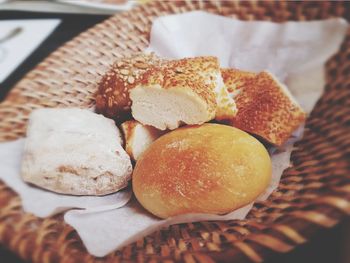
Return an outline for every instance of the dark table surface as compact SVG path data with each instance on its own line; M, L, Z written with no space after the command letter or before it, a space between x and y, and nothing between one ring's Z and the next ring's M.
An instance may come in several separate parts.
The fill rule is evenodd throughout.
M106 15L69 14L53 13L20 12L16 11L0 11L0 20L26 19L55 18L61 19L61 22L55 30L19 67L2 83L0 83L0 101L3 100L7 93L25 74L46 57L60 46L80 33L100 22L110 17Z
M0 11L0 20L23 19L54 18L61 18L61 23L51 35L0 85L0 101L4 99L9 90L29 71L52 52L64 43L90 27L108 18L110 16L102 15L68 14L48 13L24 12L12 11ZM350 263L350 219L345 222L343 222L332 229L324 230L317 235L309 242L301 246L289 253L282 255L278 255L269 262L273 263L282 262L289 263L295 262L340 263ZM18 257L0 245L0 262L9 263L23 262Z

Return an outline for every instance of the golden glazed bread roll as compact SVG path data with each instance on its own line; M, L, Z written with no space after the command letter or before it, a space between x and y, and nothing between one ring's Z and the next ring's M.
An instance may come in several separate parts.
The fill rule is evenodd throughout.
M233 69L222 69L221 72L228 91L234 99L238 109L237 114L228 122L233 126L256 135L277 146L284 144L294 131L305 121L306 115L304 111L290 93L286 86L279 82L276 77L272 74L266 71L261 72L257 74Z
M201 126L189 126L178 129L162 136L151 145L138 160L132 177L134 193L139 202L149 211L158 217L165 218L187 213L199 213L222 214L227 213L248 204L256 199L267 187L271 178L271 161L268 153L260 142L245 132L233 127L217 124L205 124Z

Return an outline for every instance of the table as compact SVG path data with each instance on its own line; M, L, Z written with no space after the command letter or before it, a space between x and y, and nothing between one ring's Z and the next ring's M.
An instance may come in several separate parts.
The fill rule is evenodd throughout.
M115 13L115 10L105 9L98 9L90 7L84 7L71 4L61 3L55 0L0 0L0 10L10 10L40 12L66 13L93 14L106 14L106 15ZM67 0L73 2L77 0Z
M10 19L57 18L61 19L61 23L53 33L53 34L46 39L35 52L30 55L4 82L0 84L0 101L3 100L7 93L15 83L21 79L24 75L53 51L64 43L88 28L104 20L110 16L108 15L73 14L55 13L40 13L34 12L12 11L0 11L1 20Z

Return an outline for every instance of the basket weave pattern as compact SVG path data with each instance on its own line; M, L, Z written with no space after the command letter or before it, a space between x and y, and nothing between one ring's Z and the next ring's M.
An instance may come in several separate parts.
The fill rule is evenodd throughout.
M297 148L292 155L293 166L284 173L278 189L264 202L256 203L246 220L236 220L221 222L206 222L175 225L157 232L101 259L95 258L88 254L75 230L65 224L61 215L42 220L22 211L20 198L0 180L0 242L24 259L36 262L105 262L159 260L195 262L209 262L213 260L244 262L258 262L269 257L275 253L284 253L305 242L315 233L322 228L331 227L350 214L350 77L350 30L339 52L328 62L326 67L327 83L324 94L307 120L304 138L297 144ZM0 104L0 141L12 140L24 135L28 115L33 109L41 107L65 107L72 106L85 108L93 106L97 82L108 67L116 58L133 52L142 50L147 46L152 20L162 15L197 10L202 10L242 20L268 20L278 22L293 20L305 20L324 19L332 17L344 17L349 20L350 4L342 2L269 2L161 1L140 6L129 12L119 14L83 33L57 50L30 72L12 89L5 101Z

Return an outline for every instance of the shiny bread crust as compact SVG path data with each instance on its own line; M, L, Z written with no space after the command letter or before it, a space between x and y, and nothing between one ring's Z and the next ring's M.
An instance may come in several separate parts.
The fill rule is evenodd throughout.
M306 120L306 115L303 110L290 94L286 87L277 80L271 73L264 71L257 74L255 73L242 71L235 69L222 69L221 72L226 86L230 94L234 97L238 110L236 116L229 121L231 125L256 135L275 145L280 146L285 143L295 129L296 129Z

